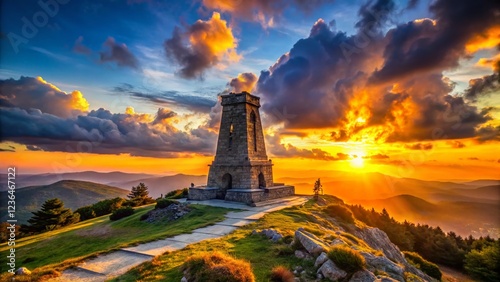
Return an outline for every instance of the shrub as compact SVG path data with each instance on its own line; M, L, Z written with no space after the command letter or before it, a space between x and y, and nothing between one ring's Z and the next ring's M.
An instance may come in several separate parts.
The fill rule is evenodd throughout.
M199 282L217 282L221 281L228 282L254 282L255 280L250 264L243 260L239 260L222 253L216 252L199 255L191 257L185 262L181 268L185 275L188 281Z
M166 208L173 204L175 204L178 202L168 199L159 199L156 204L155 209L159 209Z
M328 215L339 219L347 223L354 223L354 217L350 209L343 205L337 204L333 204L329 205L324 208L324 212Z
M114 220L112 221L118 220L122 218L127 217L133 214L134 213L134 209L131 207L125 207L115 210L110 216L110 220Z
M271 273L270 280L270 281L275 282L293 282L295 281L295 277L293 273L283 266L278 266L274 268L273 268Z
M92 205L92 208L95 213L96 217L108 214L113 212L118 209L122 207L122 206L125 202L125 199L119 197L115 197L117 198L103 200L96 203Z
M93 206L85 206L80 208L79 208L74 212L80 214L80 220L86 220L91 219L96 217L96 215L92 207Z
M344 270L348 272L353 273L362 269L363 269L366 263L364 257L358 252L347 247L339 246L331 249L328 253L328 257L339 267Z
M149 214L150 215L148 211L147 213L143 214L140 216L140 220L143 221L149 218Z
M423 258L418 254L417 253L404 251L405 258L412 264L418 268L423 272L428 275L438 280L441 280L442 274L438 266L435 264L426 260Z

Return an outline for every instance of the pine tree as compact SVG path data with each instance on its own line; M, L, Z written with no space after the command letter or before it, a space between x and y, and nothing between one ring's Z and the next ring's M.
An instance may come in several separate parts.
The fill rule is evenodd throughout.
M317 178L319 179L315 182L313 190L314 194L315 201L316 200L318 200L319 194L323 192L322 185L320 181L320 178Z
M58 198L46 200L39 211L33 212L33 216L28 220L29 225L30 223L29 229L36 232L47 231L53 230L65 225L73 222L71 209L67 208L64 208L64 203Z
M154 202L154 198L153 200L149 195L148 187L143 183L141 183L137 186L132 187L131 192L127 196L130 200L136 206L138 206Z

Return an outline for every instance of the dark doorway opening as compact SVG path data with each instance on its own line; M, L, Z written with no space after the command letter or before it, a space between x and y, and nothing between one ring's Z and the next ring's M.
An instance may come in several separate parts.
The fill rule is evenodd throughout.
M217 192L216 198L221 199L225 199L226 194L227 190L232 188L232 178L231 174L227 173L222 176L221 189L219 189L219 192Z
M263 174L264 173L260 173L258 176L259 188L264 188L266 187L265 178Z

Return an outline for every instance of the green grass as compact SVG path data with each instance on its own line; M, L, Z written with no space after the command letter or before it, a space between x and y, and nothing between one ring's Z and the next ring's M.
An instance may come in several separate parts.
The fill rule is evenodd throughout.
M293 254L293 250L289 250L285 243L273 243L262 235L251 235L251 230L258 229L274 228L284 235L291 235L300 227L304 227L309 230L320 230L321 218L313 213L320 208L293 207L268 214L255 223L239 228L234 232L222 238L206 241L191 245L183 249L157 257L151 262L147 262L112 280L116 282L131 281L179 281L183 276L181 268L186 259L192 256L214 251L223 251L239 259L243 259L251 263L256 281L269 281L273 268L280 266L290 269L298 265L305 266L306 271L310 271L315 277L314 266L314 261L307 261L296 258ZM333 234L323 234L327 236Z
M67 264L97 253L107 252L119 248L145 242L191 232L192 230L209 225L222 220L228 209L198 205L192 205L192 211L187 215L178 221L151 224L139 220L140 216L153 209L153 205L139 207L133 215L113 222L109 220L109 215L81 222L58 230L24 238L16 241L16 249L17 265L22 265L31 270L43 266L54 267L63 263ZM0 245L0 256L5 257L8 253L9 248L5 243ZM7 265L3 264L0 267L2 273L7 271Z

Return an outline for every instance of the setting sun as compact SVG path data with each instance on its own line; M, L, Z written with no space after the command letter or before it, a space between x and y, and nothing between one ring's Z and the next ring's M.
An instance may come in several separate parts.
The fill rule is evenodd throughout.
M365 154L360 152L354 152L351 154L352 158L350 161L352 167L359 169L364 167L364 158Z

